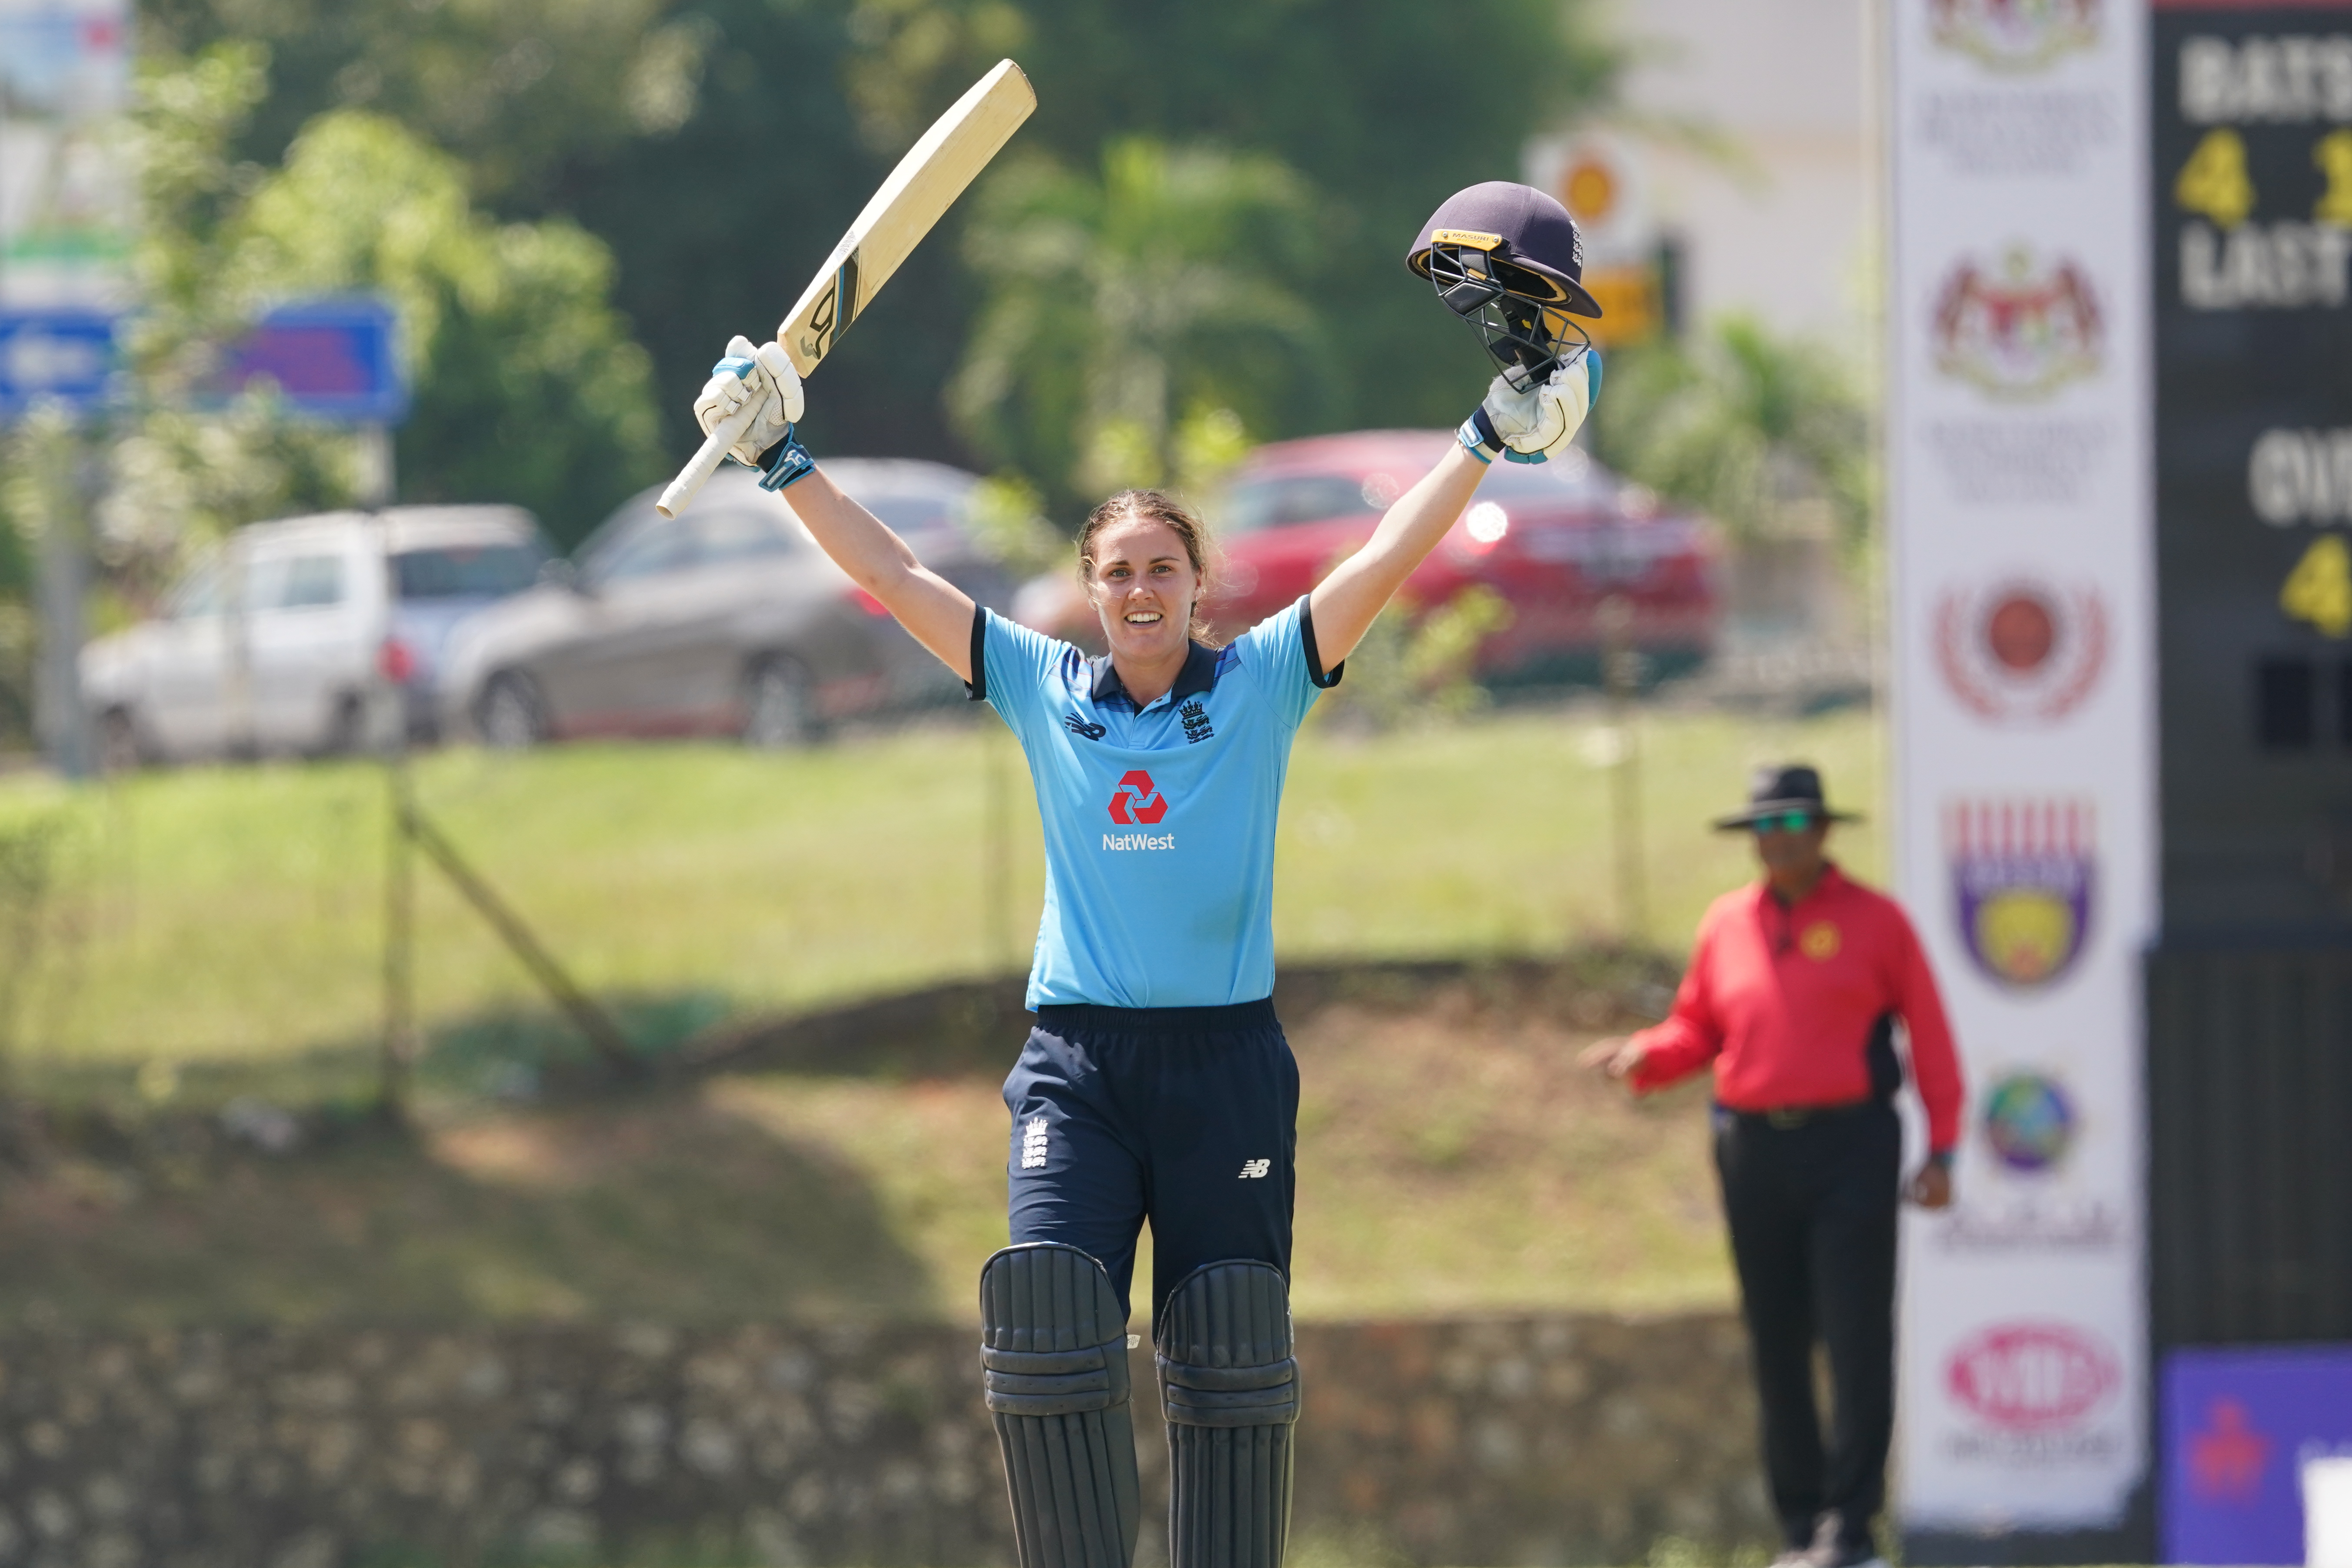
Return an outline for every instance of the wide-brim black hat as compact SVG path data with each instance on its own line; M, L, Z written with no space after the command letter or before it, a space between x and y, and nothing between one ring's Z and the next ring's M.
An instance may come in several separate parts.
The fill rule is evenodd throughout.
M1718 832L1748 828L1760 818L1801 810L1824 822L1852 822L1861 820L1856 814L1834 811L1827 806L1818 769L1802 764L1760 766L1752 775L1749 801L1745 810L1715 819L1712 825Z
M1467 187L1446 198L1424 225L1408 251L1407 265L1419 276L1428 278L1432 244L1442 241L1469 246L1530 275L1528 295L1557 305L1570 313L1597 319L1602 310L1581 281L1584 257L1581 237L1570 215L1557 199L1530 186L1493 180Z

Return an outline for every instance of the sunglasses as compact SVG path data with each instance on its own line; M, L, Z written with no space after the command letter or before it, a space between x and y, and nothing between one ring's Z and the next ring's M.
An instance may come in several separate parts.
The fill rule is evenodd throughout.
M1805 832L1814 825L1814 815L1805 810L1791 810L1756 817L1751 823L1752 830L1759 836L1775 833L1796 834Z

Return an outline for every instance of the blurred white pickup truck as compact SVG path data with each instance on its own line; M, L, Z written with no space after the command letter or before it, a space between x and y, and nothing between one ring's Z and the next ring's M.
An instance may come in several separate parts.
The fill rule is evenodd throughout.
M395 712L415 738L431 739L437 722L436 669L451 631L471 613L537 582L550 552L530 513L506 506L397 507L375 513L338 512L250 525L197 561L165 597L162 616L89 643L80 658L81 687L108 766L226 756L331 753L353 749L386 732Z

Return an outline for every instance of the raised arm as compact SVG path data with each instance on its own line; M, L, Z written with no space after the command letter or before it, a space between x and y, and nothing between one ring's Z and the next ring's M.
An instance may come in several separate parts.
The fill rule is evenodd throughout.
M1456 442L1436 465L1388 509L1369 542L1336 567L1312 592L1310 598L1318 654L1328 669L1348 658L1392 596L1460 516L1484 475L1486 465Z
M788 500L818 543L855 583L887 608L918 641L967 682L972 679L970 664L975 603L961 590L923 565L908 544L879 520L834 485L820 466L793 485Z
M804 409L801 381L787 354L774 342L755 345L740 335L733 339L694 405L698 422L709 434L751 402L757 410L730 456L764 472L764 488L789 491L790 505L827 555L862 589L884 605L915 638L967 682L971 681L971 653L974 603L962 591L923 566L911 549L882 521L838 489L793 437L793 425Z
M1518 393L1499 375L1445 456L1387 510L1370 540L1330 573L1310 595L1317 649L1327 668L1338 665L1354 649L1373 621L1463 512L1490 462L1508 450L1524 461L1543 461L1569 448L1599 389L1601 368L1598 353L1589 353L1538 385Z

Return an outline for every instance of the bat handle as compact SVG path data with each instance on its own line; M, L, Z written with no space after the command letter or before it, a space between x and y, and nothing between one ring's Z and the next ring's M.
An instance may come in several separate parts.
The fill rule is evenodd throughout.
M685 510L725 457L729 449L741 438L757 413L756 404L748 400L745 405L712 430L698 451L664 491L656 505L664 518L674 518Z

